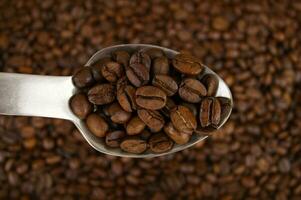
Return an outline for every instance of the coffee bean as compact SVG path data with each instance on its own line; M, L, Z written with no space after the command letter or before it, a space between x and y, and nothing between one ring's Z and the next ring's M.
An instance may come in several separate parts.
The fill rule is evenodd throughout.
M203 72L204 71L204 67L200 60L197 58L189 54L185 53L180 53L175 56L172 62L175 69L184 74L191 75L197 75Z
M200 119L201 125L202 127L206 127L210 125L215 128L217 128L220 122L221 118L221 114L222 110L221 105L218 99L216 98L212 98L212 97L210 98L204 98L201 103L200 110Z
M132 112L135 110L136 110L135 94L136 91L134 87L128 84L126 80L126 77L122 78L117 82L117 99L122 108L128 112Z
M198 103L201 99L202 97L207 95L207 91L204 85L199 81L195 79L190 78L186 78L188 79L183 80L180 86L179 90L179 94L182 99L188 102L194 103Z
M96 62L94 63L90 66L94 80L97 80L95 81L100 82L104 80L104 78L101 71L103 67L104 64L111 61L112 60L108 57L103 57L105 58L102 58Z
M149 141L150 149L152 152L157 153L161 153L166 152L172 149L173 145L172 139L171 141L165 134L161 133L157 133L153 135L152 135Z
M172 99L171 98L167 98L166 104L165 105L161 110L161 112L166 116L164 117L168 117L169 119L170 115L170 112L176 105Z
M138 88L136 91L136 101L137 105L143 108L154 110L156 110L160 109L164 107L166 103L166 94L160 89L156 87L152 86L145 86Z
M202 79L201 81L205 86L207 90L207 96L215 96L219 84L218 80L216 76L212 74L206 74Z
M152 65L152 74L155 75L157 74L168 75L170 69L169 64L168 58L164 57L157 57L159 58L155 58Z
M118 51L113 52L113 57L115 61L123 65L123 67L127 67L129 65L130 55L127 51L120 50L116 50Z
M130 120L126 126L126 133L129 135L135 135L140 133L144 130L145 126L145 123L137 116L134 117Z
M107 81L112 82L117 82L118 79L122 77L123 73L123 68L120 63L114 62L106 62L102 67L101 72L103 76Z
M162 115L157 111L143 109L139 109L137 112L140 119L149 127L152 132L157 132L161 130L163 128L164 124L164 119Z
M180 106L175 107L171 112L171 116L170 117L173 124L176 129L181 132L185 133L190 134L196 129L197 125L196 118L190 110L190 109L184 106L178 105Z
M219 123L221 118L220 119L221 115L221 105L218 99L216 98L214 98L212 103L211 114L211 125L217 128L217 127Z
M217 98L219 101L221 105L221 114L220 119L221 117L220 123L222 123L230 113L231 111L232 106L231 103L230 99L223 97L217 97Z
M109 127L106 121L100 116L97 114L93 113L89 115L86 120L86 124L88 128L95 136L100 137L104 137L109 128Z
M110 84L104 83L106 84L100 84L93 87L88 91L88 98L90 102L97 105L101 105L108 104L114 101L116 93L114 86Z
M85 119L93 110L93 105L89 102L87 97L86 95L82 93L78 93L78 94L73 95L70 100L70 106L72 111L75 115L81 119Z
M129 136L121 142L120 147L123 151L131 153L138 154L142 153L147 149L147 145L146 141L142 140L135 136Z
M137 63L132 63L134 64L130 64L127 68L126 66L126 75L129 80L134 86L139 87L148 83L149 79L149 69L145 66L143 64Z
M211 98L206 98L202 100L200 108L200 122L202 127L206 127L210 125L210 116L212 100Z
M81 88L87 87L92 85L94 83L94 79L92 75L91 69L87 67L84 67L84 68L78 71L72 78L73 83L76 87Z
M177 84L170 76L164 75L155 75L152 81L152 85L153 85L159 88L165 92L167 96L171 96L175 94L176 93L178 89L178 85Z
M191 136L191 134L183 133L179 131L176 129L175 128L171 122L170 122L164 126L164 132L176 143L181 145L186 144L189 140Z
M119 147L123 139L126 135L124 131L114 131L107 133L105 139L105 143L110 147L116 148Z
M120 110L116 112L112 115L110 119L112 120L112 122L119 124L123 124L129 121L131 117L131 113L129 112L127 112L122 109L120 109Z
M142 51L138 51L134 53L131 57L129 63L130 61L130 65L137 64L142 65L148 69L149 72L151 65L151 60L150 56Z
M131 116L131 113L129 112L124 111L121 107L117 102L115 102L109 105L106 105L103 110L105 115L109 116L112 121L113 122L119 124L123 124L130 120Z
M147 48L140 50L150 56L151 59L153 59L165 56L165 54L161 49L157 48Z

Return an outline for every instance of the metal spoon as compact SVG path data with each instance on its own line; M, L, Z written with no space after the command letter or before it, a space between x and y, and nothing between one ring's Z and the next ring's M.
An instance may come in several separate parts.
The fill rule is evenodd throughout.
M88 143L95 149L103 153L116 156L141 158L161 156L173 153L190 147L200 141L208 137L208 135L201 136L196 134L194 134L189 143L182 145L175 145L171 151L159 154L155 154L149 151L142 154L133 154L121 151L122 150L108 147L104 144L103 140L96 137L86 128L85 123L76 117L69 108L69 99L76 91L76 89L72 83L71 76L56 76L30 75L10 73L0 73L0 114L6 115L35 116L57 118L69 120L74 123ZM95 53L88 61L85 66L89 66L103 57L110 56L113 51L120 50L127 50L131 51L143 48L153 47L162 49L170 59L179 53L173 50L154 45L138 44L123 44L105 48ZM216 96L225 97L231 100L231 108L228 114L218 128L220 128L228 119L231 113L233 102L231 91L223 80L217 75L219 81L219 85ZM212 70L206 67L205 74L210 73L215 74Z

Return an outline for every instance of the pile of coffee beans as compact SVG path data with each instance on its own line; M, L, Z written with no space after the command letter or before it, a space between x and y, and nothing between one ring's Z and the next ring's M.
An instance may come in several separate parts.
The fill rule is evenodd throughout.
M185 150L164 156L145 159L124 158L102 154L92 148L71 122L64 120L34 117L8 116L0 116L0 199L8 199L75 200L80 199L105 200L128 199L163 200L173 199L204 200L214 199L227 200L301 200L301 157L301 93L300 89L301 81L301 4L299 0L285 1L255 0L251 1L233 0L186 0L154 0L150 1L128 0L83 0L69 1L47 0L0 0L0 72L7 72L48 75L71 76L86 63L90 56L98 50L112 45L130 43L154 44L172 49L190 52L211 68L225 81L232 91L234 106L228 122L208 138Z
M149 148L152 153L163 153L172 149L174 143L181 145L188 143L191 137L195 133L213 130L217 129L231 110L231 103L230 99L215 96L219 83L218 78L213 74L205 73L205 67L199 59L187 53L180 53L171 58L167 57L163 50L154 47L139 49L135 51L117 50L111 55L98 60L91 66L80 69L72 78L74 84L78 90L70 99L70 108L76 116L84 121L91 133L100 138L104 138L105 143L108 147L119 148L126 152L137 154L143 153Z

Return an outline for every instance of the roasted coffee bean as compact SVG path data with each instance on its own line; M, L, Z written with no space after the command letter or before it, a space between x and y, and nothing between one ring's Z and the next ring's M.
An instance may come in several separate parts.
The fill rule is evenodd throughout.
M170 112L176 105L172 99L171 98L167 98L166 104L165 105L161 110L161 111L164 115L164 116L169 118L170 116Z
M152 135L150 139L149 140L150 150L155 153L161 153L166 152L172 149L173 145L172 139L171 141L165 134L161 133L157 133L153 135Z
M100 116L97 114L93 113L89 115L86 120L86 124L88 128L95 136L100 137L104 137L106 133L109 129L108 123Z
M184 80L183 80L180 86L179 90L179 94L182 99L188 102L194 103L198 103L201 99L202 97L207 95L207 91L204 85L199 81L196 79L188 78Z
M150 56L151 59L153 59L165 56L165 54L161 49L157 48L147 48L140 50Z
M102 67L101 72L103 76L107 81L112 82L117 82L118 79L122 77L123 73L123 68L120 63L109 61L111 62L106 62Z
M171 122L170 122L164 126L164 132L176 143L182 145L182 144L186 144L189 140L191 136L191 134L184 133L179 131L176 129L175 128Z
M100 82L104 80L104 78L101 71L103 67L103 66L106 62L110 62L112 60L108 57L103 57L105 58L102 58L96 62L94 63L90 66L92 72L93 78L96 80L94 81Z
M119 147L123 139L126 135L124 131L119 130L117 131L113 131L106 134L105 141L106 145L109 145L107 146L115 148Z
M136 110L135 94L136 91L134 87L128 84L126 80L126 77L124 77L117 82L117 99L122 108L128 112L132 112L135 110Z
M175 69L184 74L191 75L197 75L203 72L204 70L204 66L199 59L189 54L185 53L180 53L175 56L172 62Z
M91 69L87 67L85 67L83 68L73 75L72 80L74 85L79 88L82 88L90 86L94 83L95 80L94 80Z
M201 80L201 81L205 86L207 90L207 96L215 96L216 93L218 88L218 83L219 85L218 79L215 75L211 74L206 74Z
M121 142L120 147L123 151L131 153L138 154L143 153L147 148L147 142L141 139L138 138L140 137L133 136L129 136Z
M134 53L131 57L129 63L130 61L130 65L137 64L142 65L148 69L149 72L151 65L151 60L150 56L142 51L138 51Z
M111 120L115 123L119 124L123 124L130 120L131 114L130 112L127 112L122 109L120 105L116 102L109 105L106 105L103 110L105 115L109 116Z
M144 130L145 126L145 123L137 116L136 116L132 118L131 119L127 124L126 127L126 133L129 135L135 135L140 133Z
M176 82L170 76L164 75L155 75L152 81L152 85L153 85L159 88L165 92L167 96L171 96L175 94L177 92L178 88L178 86Z
M78 94L73 95L70 100L70 106L72 111L75 115L81 119L85 119L88 115L89 114L93 111L93 105L89 102L87 97L86 95L82 93L78 93Z
M168 75L170 69L169 64L168 58L164 57L157 57L159 58L155 58L152 65L152 75L160 74L163 75Z
M162 115L157 111L143 109L139 109L137 112L140 119L149 127L152 132L157 132L161 130L163 128L164 124L164 119Z
M136 98L136 104L141 107L147 109L153 110L157 110L162 108L165 106L166 102L166 94L160 89L156 87L152 86L144 86L137 89L135 95L136 95L135 100Z
M211 114L211 124L212 126L217 128L218 125L220 121L221 117L221 105L218 99L216 98L214 98L212 103Z
M230 115L232 107L230 99L223 97L217 97L217 98L219 101L221 105L221 114L220 118L221 118L220 122L221 124L224 120L225 119L229 116L227 115Z
M201 103L200 108L200 113L199 111L200 117L200 122L202 127L206 127L210 125L210 117L211 109L212 99L210 98L204 98Z
M132 63L134 64L130 64L127 68L126 66L126 75L129 80L134 86L139 87L143 85L146 85L149 81L149 69L145 66L142 64L136 63Z
M127 51L119 50L114 52L113 53L113 57L115 61L123 65L123 67L127 67L129 65L130 55Z
M193 114L190 109L184 106L178 105L180 106L175 107L171 112L171 116L170 117L173 124L176 129L181 132L185 133L190 134L196 129L197 125L196 118Z
M90 102L97 105L101 105L108 104L114 101L116 96L116 93L115 88L113 85L105 83L106 84L100 84L93 87L88 91L88 98Z
M119 124L123 124L129 121L131 117L131 113L129 112L127 112L122 109L118 111L112 115L110 119L115 123Z

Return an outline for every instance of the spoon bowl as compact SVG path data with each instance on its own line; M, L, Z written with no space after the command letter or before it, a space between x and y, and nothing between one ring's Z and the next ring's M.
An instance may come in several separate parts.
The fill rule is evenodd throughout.
M30 75L7 73L0 73L0 114L9 115L37 116L66 119L72 121L79 130L87 142L96 150L103 153L115 156L141 158L146 158L166 155L180 151L190 147L208 137L209 132L202 134L193 134L188 144L180 145L175 144L173 148L168 152L156 154L151 152L149 150L141 154L133 154L125 152L117 148L111 148L105 145L103 139L98 138L88 130L84 122L75 116L72 112L69 106L69 99L77 90L72 83L72 76L50 76ZM111 55L114 51L119 50L133 51L145 48L158 48L164 51L168 58L172 58L179 52L166 48L158 46L145 44L124 44L105 48L95 53L84 66L91 66L100 59ZM230 110L219 125L218 129L226 122L230 115L232 110L233 102L231 91L224 81L214 72L205 65L205 70L202 76L206 74L215 74L219 82L217 91L215 96L220 97L224 97L230 99Z

